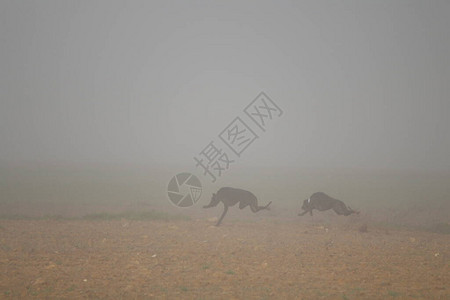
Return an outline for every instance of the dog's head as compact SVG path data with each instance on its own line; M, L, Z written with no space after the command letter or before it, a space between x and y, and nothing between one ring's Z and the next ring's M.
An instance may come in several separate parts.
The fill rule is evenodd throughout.
M204 206L204 208L215 207L220 201L221 200L217 197L216 193L213 193L210 203L208 205Z
M311 206L311 201L309 197L308 199L304 200L302 207L302 209L306 211L306 210L310 210Z

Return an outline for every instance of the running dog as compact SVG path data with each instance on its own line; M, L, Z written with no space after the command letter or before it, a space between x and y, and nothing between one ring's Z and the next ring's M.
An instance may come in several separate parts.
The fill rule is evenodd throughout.
M340 200L335 199L329 196L322 192L318 192L313 194L310 198L304 200L302 207L303 212L302 212L297 215L302 216L309 212L312 217L313 213L312 214L313 209L320 211L325 211L330 209L334 210L336 214L341 215L347 216L353 214L359 214L359 212L354 210L347 206Z
M242 209L248 206L250 206L251 211L255 213L263 209L269 209L270 202L265 206L258 206L257 199L255 195L250 192L245 190L228 187L222 187L217 193L213 193L210 204L202 207L204 208L208 208L217 206L221 201L224 205L224 210L221 216L216 225L219 226L227 212L229 207L233 206L239 202L239 208Z

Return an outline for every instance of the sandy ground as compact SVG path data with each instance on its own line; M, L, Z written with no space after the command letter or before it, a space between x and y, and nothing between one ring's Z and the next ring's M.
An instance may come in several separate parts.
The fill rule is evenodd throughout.
M213 220L202 219L167 221L130 221L125 219L112 221L62 220L0 220L0 298L11 299L37 298L58 299L241 299L385 299L393 298L450 299L450 236L418 231L385 229L369 227L367 233L359 232L358 227L345 225L326 225L293 221L279 222L275 220L225 220L221 227L215 227Z

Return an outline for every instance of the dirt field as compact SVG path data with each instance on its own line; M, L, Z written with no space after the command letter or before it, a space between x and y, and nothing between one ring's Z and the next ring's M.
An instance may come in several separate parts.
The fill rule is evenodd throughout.
M340 225L333 226L293 221L281 222L257 219L252 221L226 220L221 228L213 226L213 220L198 219L171 221L131 221L123 219L110 221L64 220L0 220L0 298L13 299L33 298L66 299L88 298L93 299L178 299L362 299L414 298L423 299L450 299L450 236L419 231L391 230L369 227L367 233L360 232L357 227Z

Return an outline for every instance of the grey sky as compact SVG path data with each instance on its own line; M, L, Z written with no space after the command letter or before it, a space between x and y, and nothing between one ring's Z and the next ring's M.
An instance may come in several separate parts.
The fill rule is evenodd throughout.
M261 91L265 91L285 112L240 160L245 165L292 165L300 167L425 168L450 168L450 58L450 1L244 1L123 1L5 1L0 3L0 162L21 161L152 163L193 163L193 157L229 123Z

